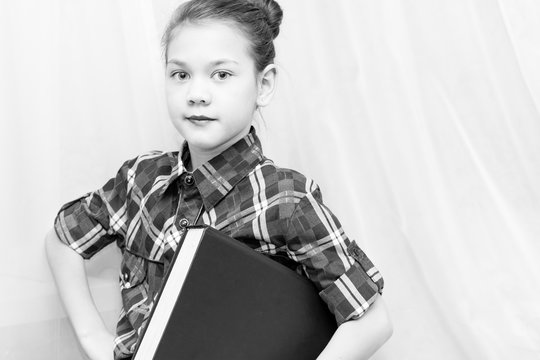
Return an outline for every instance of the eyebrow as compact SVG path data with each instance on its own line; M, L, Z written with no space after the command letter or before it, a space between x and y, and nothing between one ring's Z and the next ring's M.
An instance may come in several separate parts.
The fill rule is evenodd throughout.
M212 67L218 66L226 64L231 63L238 65L239 64L237 61L230 59L218 59L218 60L211 62L210 65ZM184 62L176 59L172 59L167 61L167 64L173 64L181 67L185 67L188 65Z

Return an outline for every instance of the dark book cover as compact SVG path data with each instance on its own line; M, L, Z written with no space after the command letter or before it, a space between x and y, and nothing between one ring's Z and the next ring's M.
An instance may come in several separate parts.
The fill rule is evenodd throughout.
M314 360L324 348L336 329L336 322L311 282L288 268L257 252L245 245L210 227L193 227L188 229L181 242L170 267L162 289L133 360L164 359L215 360Z

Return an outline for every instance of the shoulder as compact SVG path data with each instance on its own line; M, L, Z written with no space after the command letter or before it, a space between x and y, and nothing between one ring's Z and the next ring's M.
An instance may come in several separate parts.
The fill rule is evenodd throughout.
M121 171L129 172L133 172L134 174L158 172L162 172L168 169L172 170L178 163L178 152L150 151L139 155L124 162L121 168Z
M254 171L252 175L257 175L257 171L262 175L260 176L265 182L264 186L267 188L275 189L276 192L288 194L298 198L303 197L307 194L315 194L320 192L318 184L312 179L306 176L300 172L289 168L279 167L270 160L266 160L259 165Z
M140 188L153 184L156 179L161 176L168 176L172 174L176 171L175 169L178 165L178 152L150 151L125 161L120 168L117 174L116 181L126 182L132 185L136 185Z

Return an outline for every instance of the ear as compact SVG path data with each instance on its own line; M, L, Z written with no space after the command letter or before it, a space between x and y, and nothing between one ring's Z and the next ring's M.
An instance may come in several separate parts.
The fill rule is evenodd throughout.
M265 68L259 75L257 80L258 84L258 90L257 103L256 101L258 107L263 107L269 104L272 100L275 89L277 74L277 69L275 64L268 64Z

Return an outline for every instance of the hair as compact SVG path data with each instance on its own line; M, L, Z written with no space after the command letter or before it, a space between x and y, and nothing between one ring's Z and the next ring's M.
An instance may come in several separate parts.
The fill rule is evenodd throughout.
M163 35L162 40L165 61L168 60L168 45L174 38L176 28L185 23L201 23L208 20L219 20L237 25L250 42L251 46L250 51L255 63L256 70L260 72L268 65L274 63L275 51L273 40L278 36L283 13L277 2L273 0L192 0L180 5L173 14Z

